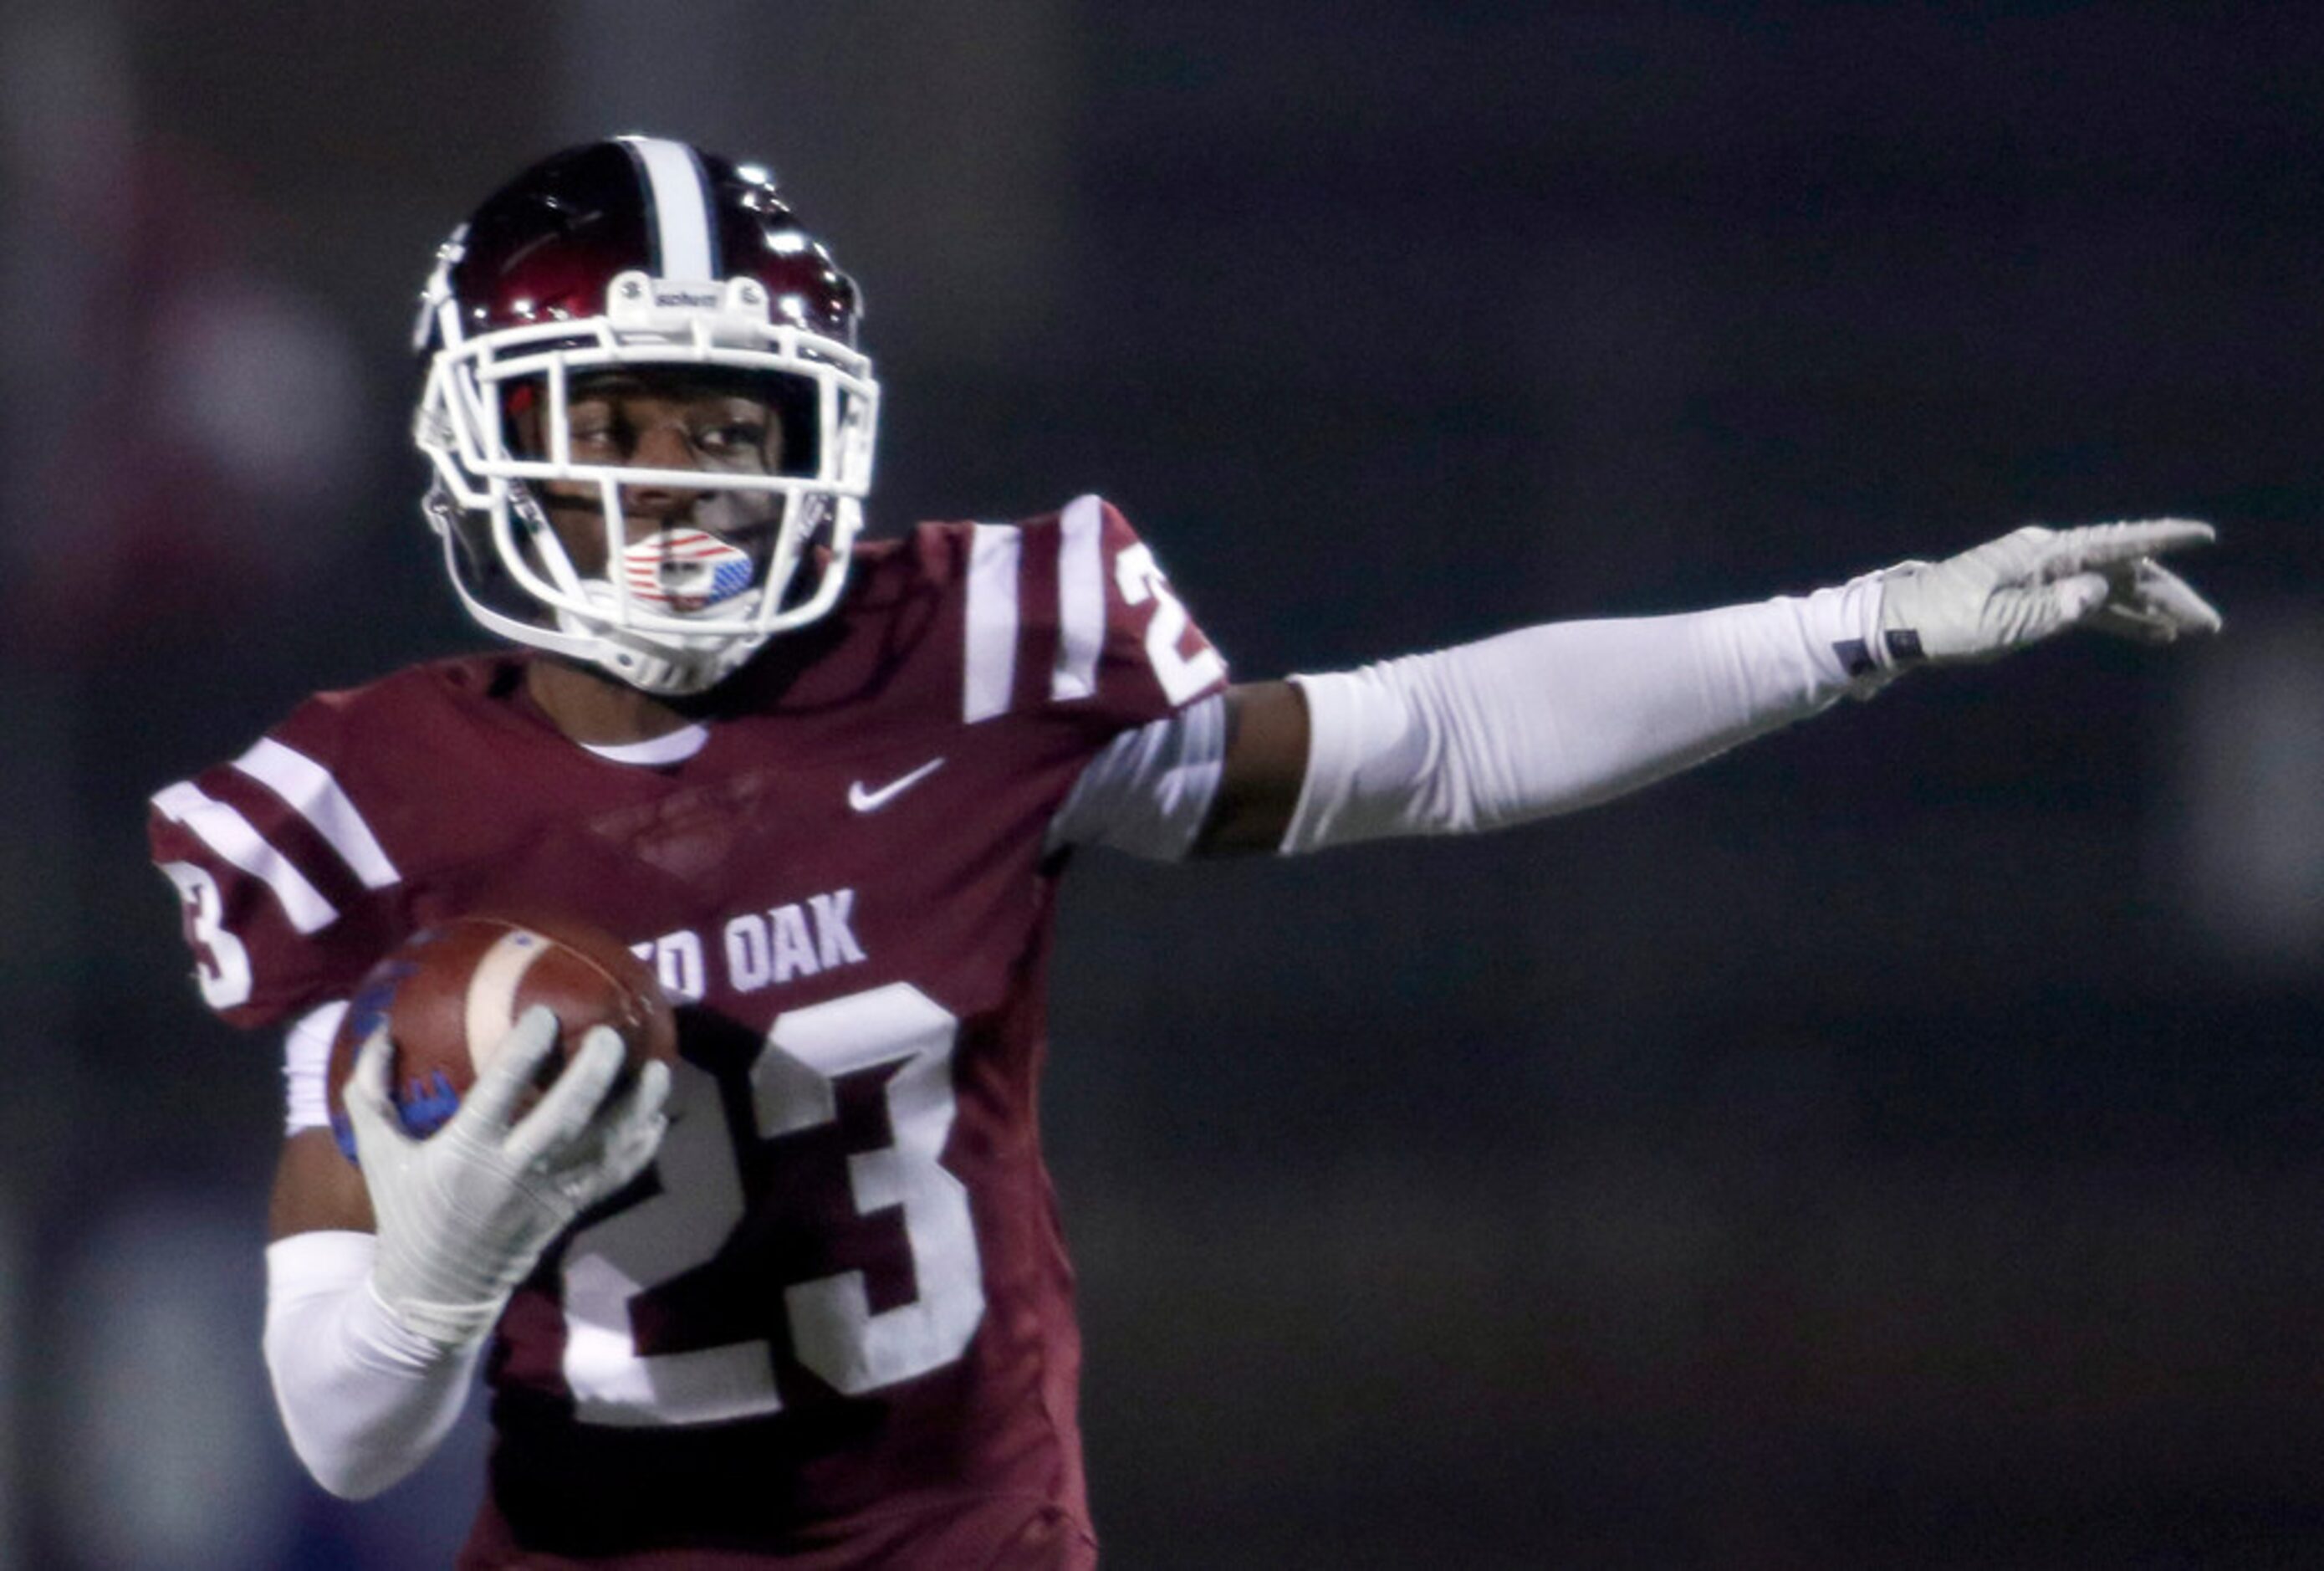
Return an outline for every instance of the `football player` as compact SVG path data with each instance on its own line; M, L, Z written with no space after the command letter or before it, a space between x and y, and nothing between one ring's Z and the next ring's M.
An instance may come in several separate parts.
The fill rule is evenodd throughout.
M451 1425L481 1359L493 1389L493 1455L465 1566L1085 1566L1094 1560L1075 1412L1078 1348L1068 1268L1034 1123L1055 886L1073 848L1101 845L1161 860L1482 830L1597 803L1926 666L1988 660L2078 624L2155 642L2218 628L2214 610L2154 558L2211 536L2178 520L2018 531L1946 560L1896 567L1806 594L1680 615L1545 625L1347 672L1237 684L1122 515L1093 495L1021 522L929 523L877 543L861 540L880 389L857 338L858 292L757 171L679 143L622 136L549 157L488 199L440 251L418 325L427 371L415 430L435 476L424 505L456 594L505 647L312 698L239 756L153 797L152 849L178 890L205 1000L236 1026L287 1028L288 1131L272 1204L264 1351L292 1446L327 1489L367 1497L412 1470ZM398 1121L383 1037L365 1045L343 1095L355 1164L334 1140L323 1066L355 982L386 948L448 915L513 906L570 911L636 947L679 1006L683 1063L615 1088L618 1044L593 1032L544 1098L521 1096L553 1048L544 1012L520 1020L449 1123L420 1140Z

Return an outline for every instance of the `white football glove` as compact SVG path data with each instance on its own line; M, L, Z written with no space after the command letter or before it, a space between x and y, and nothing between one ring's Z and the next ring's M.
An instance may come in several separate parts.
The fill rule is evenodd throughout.
M403 1131L388 1095L390 1042L383 1029L364 1043L345 1091L346 1110L376 1217L378 1237L370 1288L395 1318L413 1332L450 1348L472 1345L490 1330L509 1297L549 1244L584 1209L624 1186L650 1163L666 1130L669 1070L660 1061L646 1063L632 1087L609 1101L605 1097L624 1061L622 1043L609 1027L594 1027L538 1104L518 1120L512 1114L555 1046L558 1022L549 1010L535 1006L512 1027L451 1118L429 1138L417 1141Z
M2181 635L2217 633L2223 622L2218 613L2183 580L2152 559L2157 553L2209 542L2216 532L2206 522L2163 519L2054 530L2031 525L1938 563L1907 561L1879 574L1883 595L1879 661L1886 668L1987 661L2077 624L2150 642L2169 642Z

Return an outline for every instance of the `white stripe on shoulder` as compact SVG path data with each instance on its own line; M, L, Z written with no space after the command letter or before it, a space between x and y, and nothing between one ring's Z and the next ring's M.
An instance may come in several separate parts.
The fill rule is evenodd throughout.
M272 738L263 737L233 764L235 769L270 789L311 825L369 890L377 890L398 883L401 878L349 797L322 764Z
M964 674L964 724L973 724L1004 714L1010 706L1019 629L1019 578L1022 535L1015 526L980 523L973 525L967 582Z
M166 818L183 826L224 860L263 883L275 893L295 929L309 936L336 921L337 910L232 807L210 798L188 781L169 786L152 799L155 808Z
M1102 515L1099 497L1087 494L1070 504L1062 513L1058 585L1059 636L1051 683L1051 697L1058 701L1084 698L1093 696L1105 630L1106 599L1102 542Z
M715 278L709 225L709 197L699 164L690 147L658 137L627 136L621 138L637 156L648 178L658 231L662 276L676 281L696 282Z

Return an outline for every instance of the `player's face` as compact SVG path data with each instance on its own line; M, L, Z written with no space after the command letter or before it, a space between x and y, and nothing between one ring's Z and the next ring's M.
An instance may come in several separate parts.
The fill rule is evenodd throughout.
M576 382L566 405L572 462L577 465L677 471L772 475L780 471L784 432L778 412L747 381L710 372L645 369L606 373ZM678 525L698 528L751 550L776 522L781 503L765 493L652 483L620 488L626 545ZM606 541L600 488L585 481L548 481L539 485L542 501L576 571L594 576L605 570ZM520 433L530 452L545 448L537 416L520 420Z

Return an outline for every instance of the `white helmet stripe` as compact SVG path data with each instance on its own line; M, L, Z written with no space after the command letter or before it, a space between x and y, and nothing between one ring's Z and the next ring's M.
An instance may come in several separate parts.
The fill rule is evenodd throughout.
M717 277L712 243L710 191L693 149L678 142L641 136L623 136L619 139L630 151L647 180L661 275L671 280L703 281Z

